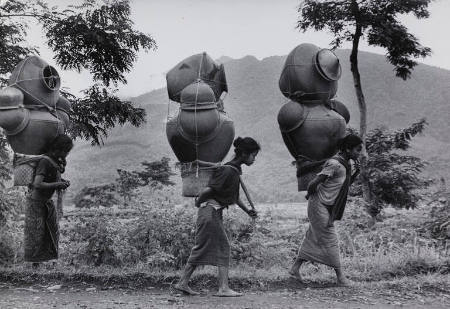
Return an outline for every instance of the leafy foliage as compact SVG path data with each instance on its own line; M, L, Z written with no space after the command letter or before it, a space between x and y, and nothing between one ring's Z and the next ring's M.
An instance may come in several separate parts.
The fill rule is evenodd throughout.
M129 19L130 11L129 1L122 1L118 0L103 3L99 5L92 1L87 1L81 6L71 6L56 18L51 18L44 24L49 46L55 51L57 63L64 69L74 69L80 72L82 68L88 69L93 74L94 80L101 81L108 87L112 81L117 86L117 82L126 83L124 73L129 72L137 57L135 51L142 47L145 51L155 47L155 42L151 37L133 29L133 22Z
M23 213L23 205L25 205L25 193L19 189L8 189L0 188L0 265L13 263L20 259L22 244L22 228L18 220L21 213Z
M310 28L318 31L327 30L334 35L334 39L331 43L334 49L340 47L344 41L354 42L361 37L365 37L369 45L382 47L387 50L386 58L395 68L396 75L404 79L409 78L412 70L418 63L411 59L419 57L425 57L431 54L430 48L422 46L414 35L408 32L407 28L399 22L398 17L404 14L412 14L419 19L429 18L428 6L431 0L404 1L400 0L332 0L326 1L304 0L298 9L300 16L296 26L301 30L305 31Z
M71 102L71 106L73 113L71 116L72 125L68 133L74 138L79 137L90 140L92 145L98 145L103 144L103 137L108 137L108 131L118 124L122 125L128 122L137 127L144 123L146 114L144 109L134 107L130 101L123 101L116 96L108 91L108 89L96 84L83 92L86 95L82 98L78 98L66 92L64 94Z
M99 206L106 207L111 207L117 204L118 200L115 194L115 186L112 184L108 184L106 185L102 185L87 187L85 187L78 192L74 197L73 201L76 207L80 208L84 208L99 207Z
M367 167L371 190L375 199L375 204L381 206L387 204L401 208L412 208L416 207L420 197L416 190L426 187L429 183L420 176L425 164L420 158L402 153L401 152L409 149L411 140L414 136L423 132L427 123L424 118L413 124L410 127L392 132L379 128L370 131L367 136L367 149L369 156Z

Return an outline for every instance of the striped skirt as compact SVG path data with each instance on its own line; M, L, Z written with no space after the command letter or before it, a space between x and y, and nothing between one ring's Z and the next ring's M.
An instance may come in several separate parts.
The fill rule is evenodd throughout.
M56 210L55 206L52 200L37 200L28 198L25 213L24 238L24 260L28 262L41 262L59 258L58 257L59 229Z
M334 226L329 226L328 221L330 215L326 205L322 204L316 193L310 197L308 204L308 216L310 223L298 255L298 258L327 265L337 269L341 266L340 262L338 238Z
M198 265L229 266L230 258L230 244L223 224L222 209L216 209L210 201L199 207L196 225L196 229L195 244L191 252L188 262L189 264Z

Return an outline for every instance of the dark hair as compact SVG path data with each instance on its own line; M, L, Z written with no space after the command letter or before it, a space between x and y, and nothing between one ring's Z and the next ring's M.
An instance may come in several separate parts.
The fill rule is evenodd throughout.
M345 150L353 148L363 143L362 142L361 138L357 135L353 134L348 134L343 138L338 141L338 145L337 146L339 150Z
M261 149L260 145L254 139L250 137L246 137L242 138L238 137L234 140L233 144L235 148L235 152L236 156L241 156L243 153L248 154L258 151Z
M72 139L68 136L64 134L60 134L55 137L55 138L50 144L47 149L48 152L52 152L56 150L62 150L68 152L73 148L73 143Z

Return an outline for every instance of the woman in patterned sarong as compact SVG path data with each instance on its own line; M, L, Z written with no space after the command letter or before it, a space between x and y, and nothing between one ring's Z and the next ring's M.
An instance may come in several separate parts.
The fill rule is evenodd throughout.
M235 156L230 162L226 163L215 170L209 181L208 185L200 194L196 201L196 206L199 207L196 225L195 243L180 280L174 287L176 289L190 295L196 295L200 293L194 291L189 287L188 283L191 276L198 265L212 265L218 267L218 277L219 285L218 292L214 296L228 297L241 296L242 294L232 290L228 285L228 275L230 256L230 244L222 220L222 210L232 204L236 204L252 218L257 216L256 211L248 209L239 197L241 167L242 163L248 166L253 163L260 147L254 139L248 137L244 138L238 137L233 144L235 147Z
M335 269L338 285L346 285L350 284L349 280L344 276L341 266L340 261L338 240L333 221L341 219L344 212L349 186L359 172L357 169L352 176L349 160L351 159L357 162L362 146L362 141L358 136L351 134L343 138L338 145L340 150L337 155L326 161L322 170L318 174L310 183L307 190L308 208L308 216L310 224L296 259L288 274L302 281L299 271L302 264L306 261L316 262L327 265Z
M58 244L59 238L58 215L52 199L55 190L66 189L70 184L69 182L60 178L60 174L63 173L66 161L65 159L73 146L72 140L67 135L58 135L50 145L47 153L41 158L36 167L34 180L31 186L31 191L27 199L27 203L25 213L24 238L24 261L33 263L33 267L37 267L42 262L58 258Z

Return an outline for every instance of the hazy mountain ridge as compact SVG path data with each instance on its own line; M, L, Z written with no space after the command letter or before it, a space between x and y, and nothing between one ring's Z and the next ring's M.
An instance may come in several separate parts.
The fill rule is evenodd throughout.
M225 98L225 109L234 121L237 136L253 136L262 144L262 151L253 167L244 168L244 174L254 194L258 194L260 199L278 201L297 198L296 188L295 169L290 163L292 159L282 141L277 122L277 114L283 103L287 101L281 94L278 87L278 80L285 57L273 56L259 60L252 56L234 60L228 57L223 57L228 83L229 93ZM450 170L443 171L449 164L450 138L448 134L450 125L447 119L450 114L450 71L420 64L414 71L411 79L406 82L395 76L391 65L387 63L384 56L361 51L359 59L363 87L368 107L369 128L383 125L392 128L404 127L425 116L431 125L427 128L425 137L420 138L413 152L432 161L432 166L445 174ZM168 116L173 116L178 111L178 103L169 102L166 89L162 88L130 99L147 110L148 117L147 124L139 128L127 126L113 130L104 147L99 149L86 146L76 147L70 157L70 167L68 173L74 184L75 190L86 184L109 182L115 178L117 168L136 169L141 161L158 159L164 155L176 160L167 141L165 133L165 122ZM359 113L351 76L348 50L337 50L337 54L341 61L343 71L337 96L349 108L351 115L350 126L359 127ZM175 177L179 185L179 176Z

